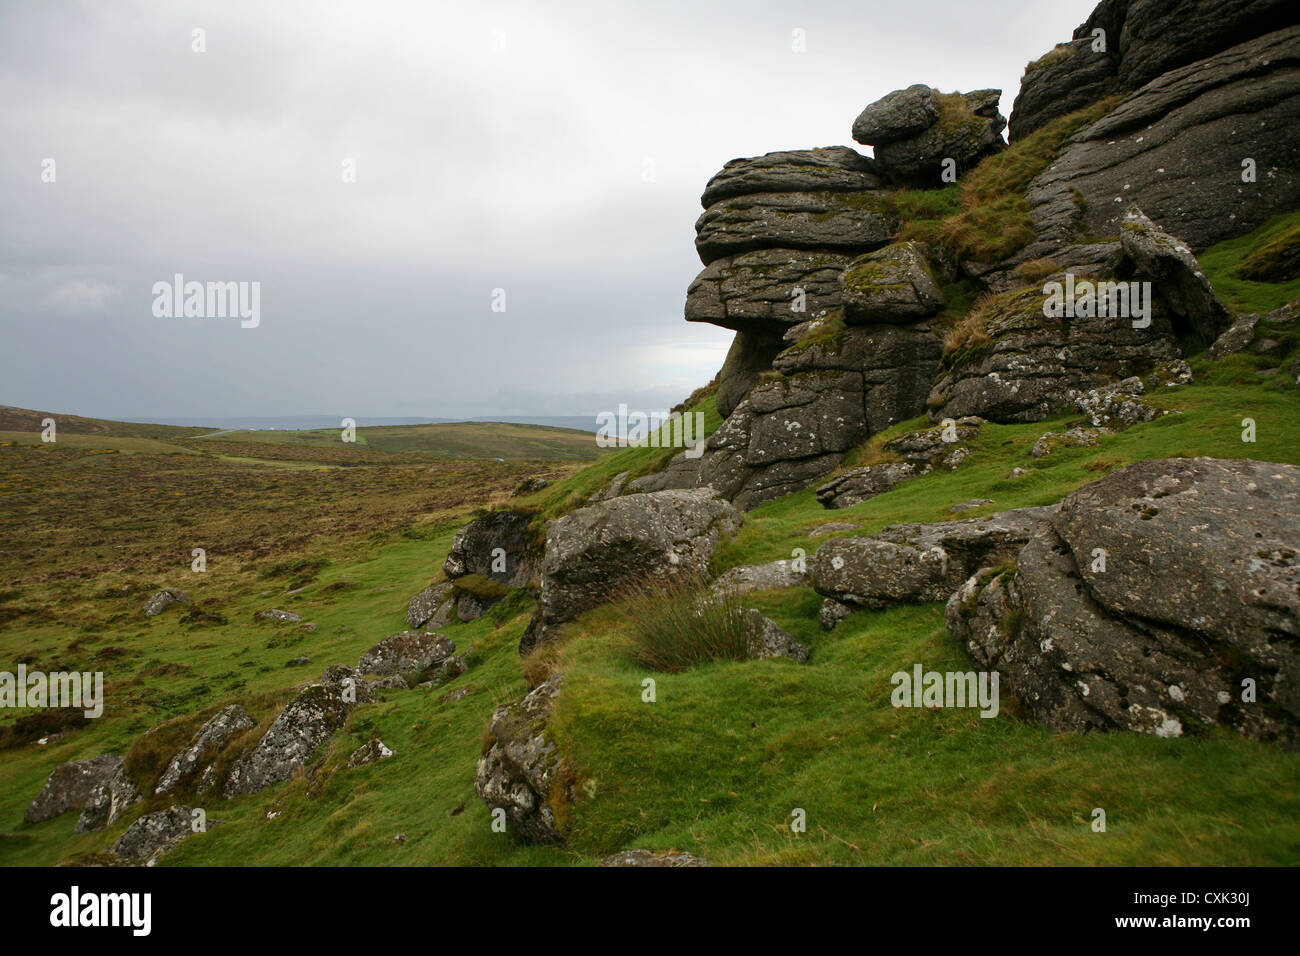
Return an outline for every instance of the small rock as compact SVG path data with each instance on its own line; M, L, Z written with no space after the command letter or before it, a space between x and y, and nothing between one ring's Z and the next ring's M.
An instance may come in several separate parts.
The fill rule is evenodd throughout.
M810 649L798 642L774 622L756 610L745 608L744 613L752 632L748 645L748 656L752 659L769 659L784 657L800 663L806 663L810 655Z
M143 614L150 617L155 616L174 603L187 603L189 599L184 592L173 588L167 588L154 594L143 607Z
M950 513L957 513L969 510L973 510L995 502L991 499L979 498L981 499L972 499L955 505L950 508Z
M1253 341L1256 328L1261 316L1255 313L1247 313L1238 316L1229 328L1218 337L1206 352L1208 359L1219 360L1244 349Z
M822 630L830 631L842 620L852 614L854 609L849 605L832 598L826 598L821 605L819 612L819 625Z
M153 866L159 858L195 832L193 810L187 806L171 806L166 809L145 815L136 820L111 847L109 852L123 859L143 863L147 866Z
M388 748L382 741L377 738L371 740L353 752L349 758L347 766L352 768L386 759L394 755L394 751Z
M285 667L291 667L304 666L309 665L312 661L310 657L305 656L301 656L291 659L285 663Z
M687 853L676 852L656 853L638 848L637 850L621 851L602 859L600 863L601 867L703 867L708 866L707 860Z
M851 522L833 521L816 526L807 532L809 538L814 538L845 531L858 530L861 526Z
M295 613L273 608L255 613L255 619L268 620L280 623L296 623L301 621L301 616Z
M717 578L712 587L715 594L727 591L737 596L747 594L757 590L777 589L795 587L804 584L807 578L807 570L797 570L792 560L779 560L760 565L740 566L729 570Z

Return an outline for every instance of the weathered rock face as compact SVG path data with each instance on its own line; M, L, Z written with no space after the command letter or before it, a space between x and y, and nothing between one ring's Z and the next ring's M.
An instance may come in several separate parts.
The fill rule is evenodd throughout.
M908 524L892 526L873 536L830 540L817 551L810 561L813 588L824 596L855 607L880 608L901 604L945 600L979 568L1011 561L1027 541L1037 525L1051 516L1052 508L1026 508L975 518L932 524Z
M1300 21L1300 10L1282 0L1103 0L1086 22L1075 31L1075 37L1090 37L1094 28L1101 27L1107 31L1108 43L1118 49L1118 79L1127 87L1137 87L1167 72L1213 55L1229 47Z
M142 798L126 773L124 762L118 757L115 768L94 787L75 826L75 833L85 833L100 829L115 822L134 804Z
M783 337L757 332L737 332L719 375L719 383L715 401L718 411L724 418L730 415L745 397L759 382L763 373L770 370L773 359L787 346Z
M409 602L406 617L407 624L414 629L427 625L434 629L445 625L450 619L450 614L453 607L451 597L454 586L450 581L431 585L415 595Z
M195 832L193 809L187 806L173 806L166 809L145 815L136 820L110 848L109 852L123 859L151 866L163 855Z
M851 469L817 489L817 499L825 508L838 509L850 507L890 490L902 481L929 473L936 468L955 469L970 455L968 443L977 436L983 423L979 417L969 416L952 422L900 436L885 443L883 451L900 459Z
M122 763L121 756L111 754L62 764L51 773L39 794L33 800L23 815L25 822L32 824L51 819L73 809L83 809L98 786L119 769Z
M835 146L815 149L772 152L760 157L730 160L708 183L701 198L701 205L706 208L722 200L759 193L816 192L857 192L880 189L883 184L876 172L874 161L847 147Z
M536 572L537 556L527 537L531 516L525 512L499 511L477 518L456 534L443 569L450 580L476 574L511 587L526 587Z
M1050 318L1044 314L1045 297L1040 289L1032 288L1003 294L994 299L985 331L986 341L949 356L946 369L934 386L929 399L931 419L976 415L999 422L1037 422L1072 406L1071 394L1147 372L1158 363L1182 357L1172 323L1156 299L1148 327L1136 328L1132 319L1118 316Z
M735 567L721 574L712 585L715 593L729 592L737 597L759 590L777 589L801 586L807 582L808 572L798 568L793 560L780 560L764 564Z
M356 670L361 674L404 676L439 666L455 653L456 645L452 640L436 633L405 631L387 637L366 651L359 659Z
M1123 221L1120 236L1123 249L1140 273L1157 284L1172 314L1187 322L1193 331L1205 341L1213 342L1231 323L1231 316L1220 300L1188 247L1172 236L1161 230L1136 206L1130 206Z
M696 247L702 261L707 265L718 259L760 249L819 250L858 253L871 250L887 243L898 228L897 218L883 191L853 192L795 192L750 194L720 201L707 208L696 222Z
M560 760L558 749L546 725L563 682L563 674L555 674L516 704L499 707L494 712L488 729L493 741L477 764L476 792L491 810L503 809L509 826L526 842L557 843L562 841L549 800Z
M943 94L925 86L915 86L889 94L867 107L853 124L854 141L872 145L877 167L886 178L897 183L920 186L940 185L944 160L954 160L959 170L968 168L984 157L1006 148L1001 135L1007 121L997 112L1001 90L982 90L969 93Z
M1039 720L1063 730L1116 727L1171 737L1211 724L1226 724L1251 737L1300 741L1300 690L1296 682L1300 617L1300 467L1247 460L1173 459L1143 462L1117 471L1067 497L1050 524L1041 526L1019 555L1016 573L983 571L971 578L948 602L948 628L982 667L996 668Z
M705 322L739 331L778 337L792 326L839 309L841 305L841 274L851 259L849 255L835 252L780 249L761 249L717 259L709 264L692 283L688 290L685 311L686 321Z
M212 762L224 746L237 735L256 726L255 722L239 704L233 704L224 708L203 724L193 737L189 745L173 757L159 779L154 792L159 795L171 792L184 781L212 767Z
M1066 245L1078 234L1117 235L1127 205L1135 196L1150 217L1181 238L1194 252L1253 228L1281 210L1300 206L1300 169L1294 161L1300 150L1300 27L1289 26L1160 75L1130 95L1106 117L1075 134L1052 166L1034 180L1028 193L1040 238L1036 255L1047 255L1052 248ZM1254 182L1243 182L1243 163L1248 158L1256 163Z
M548 523L546 545L542 568L538 619L543 633L534 632L534 642L545 640L544 628L566 621L614 596L624 587L682 574L707 574L707 562L723 535L739 530L741 519L735 508L707 491L670 490L652 493L628 495L580 509Z
M1094 40L1089 36L1062 44L1027 67L1011 114L1008 133L1013 143L1057 118L1089 105L1119 89L1115 59L1109 50L1093 50Z
M928 317L943 307L944 300L927 262L929 249L913 241L890 245L854 260L842 275L844 322L856 325L887 323L904 324Z
M223 795L227 799L255 792L288 779L295 771L304 766L320 746L345 723L348 715L357 704L374 701L373 695L359 674L350 668L336 665L326 671L320 682L307 687L285 707L253 749L233 764L224 786Z
M703 455L693 459L683 453L674 458L665 472L636 480L630 486L637 491L710 487L744 510L810 486L838 466L844 452L896 422L922 414L941 349L937 335L925 324L840 327L829 334L820 334L814 322L812 335L781 352L773 361L773 371L781 374L754 387L707 443Z

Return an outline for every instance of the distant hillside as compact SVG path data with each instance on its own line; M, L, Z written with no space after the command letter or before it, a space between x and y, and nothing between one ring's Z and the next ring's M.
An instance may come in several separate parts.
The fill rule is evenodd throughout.
M122 422L5 406L0 406L0 441L40 445L43 420L54 418L58 437L70 446L99 448L123 452L165 454L197 452L225 458L303 462L336 465L419 463L423 459L589 461L603 454L590 431L523 423L473 422L357 427L354 442L342 442L342 429L215 431L211 428Z

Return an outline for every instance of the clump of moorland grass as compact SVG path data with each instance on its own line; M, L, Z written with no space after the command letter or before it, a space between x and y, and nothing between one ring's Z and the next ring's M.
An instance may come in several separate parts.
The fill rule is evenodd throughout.
M739 661L747 658L751 629L745 612L732 592L712 593L706 576L700 574L682 574L670 579L638 586L625 591L615 607L626 622L633 659L651 670L676 673L711 661Z
M977 299L970 312L960 321L950 329L943 341L943 356L947 358L958 353L987 344L991 339L987 332L988 323L997 310L998 300L994 294L986 293Z

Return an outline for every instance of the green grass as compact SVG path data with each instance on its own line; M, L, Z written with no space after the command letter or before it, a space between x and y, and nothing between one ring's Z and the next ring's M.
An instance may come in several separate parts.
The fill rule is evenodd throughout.
M1240 276L1244 268L1250 273L1249 264L1258 264L1278 255L1279 249L1290 248L1294 251L1297 233L1300 228L1300 210L1272 218L1251 233L1219 243L1199 255L1199 263L1221 298L1233 311L1265 314L1300 296L1300 276L1279 282L1257 281Z

